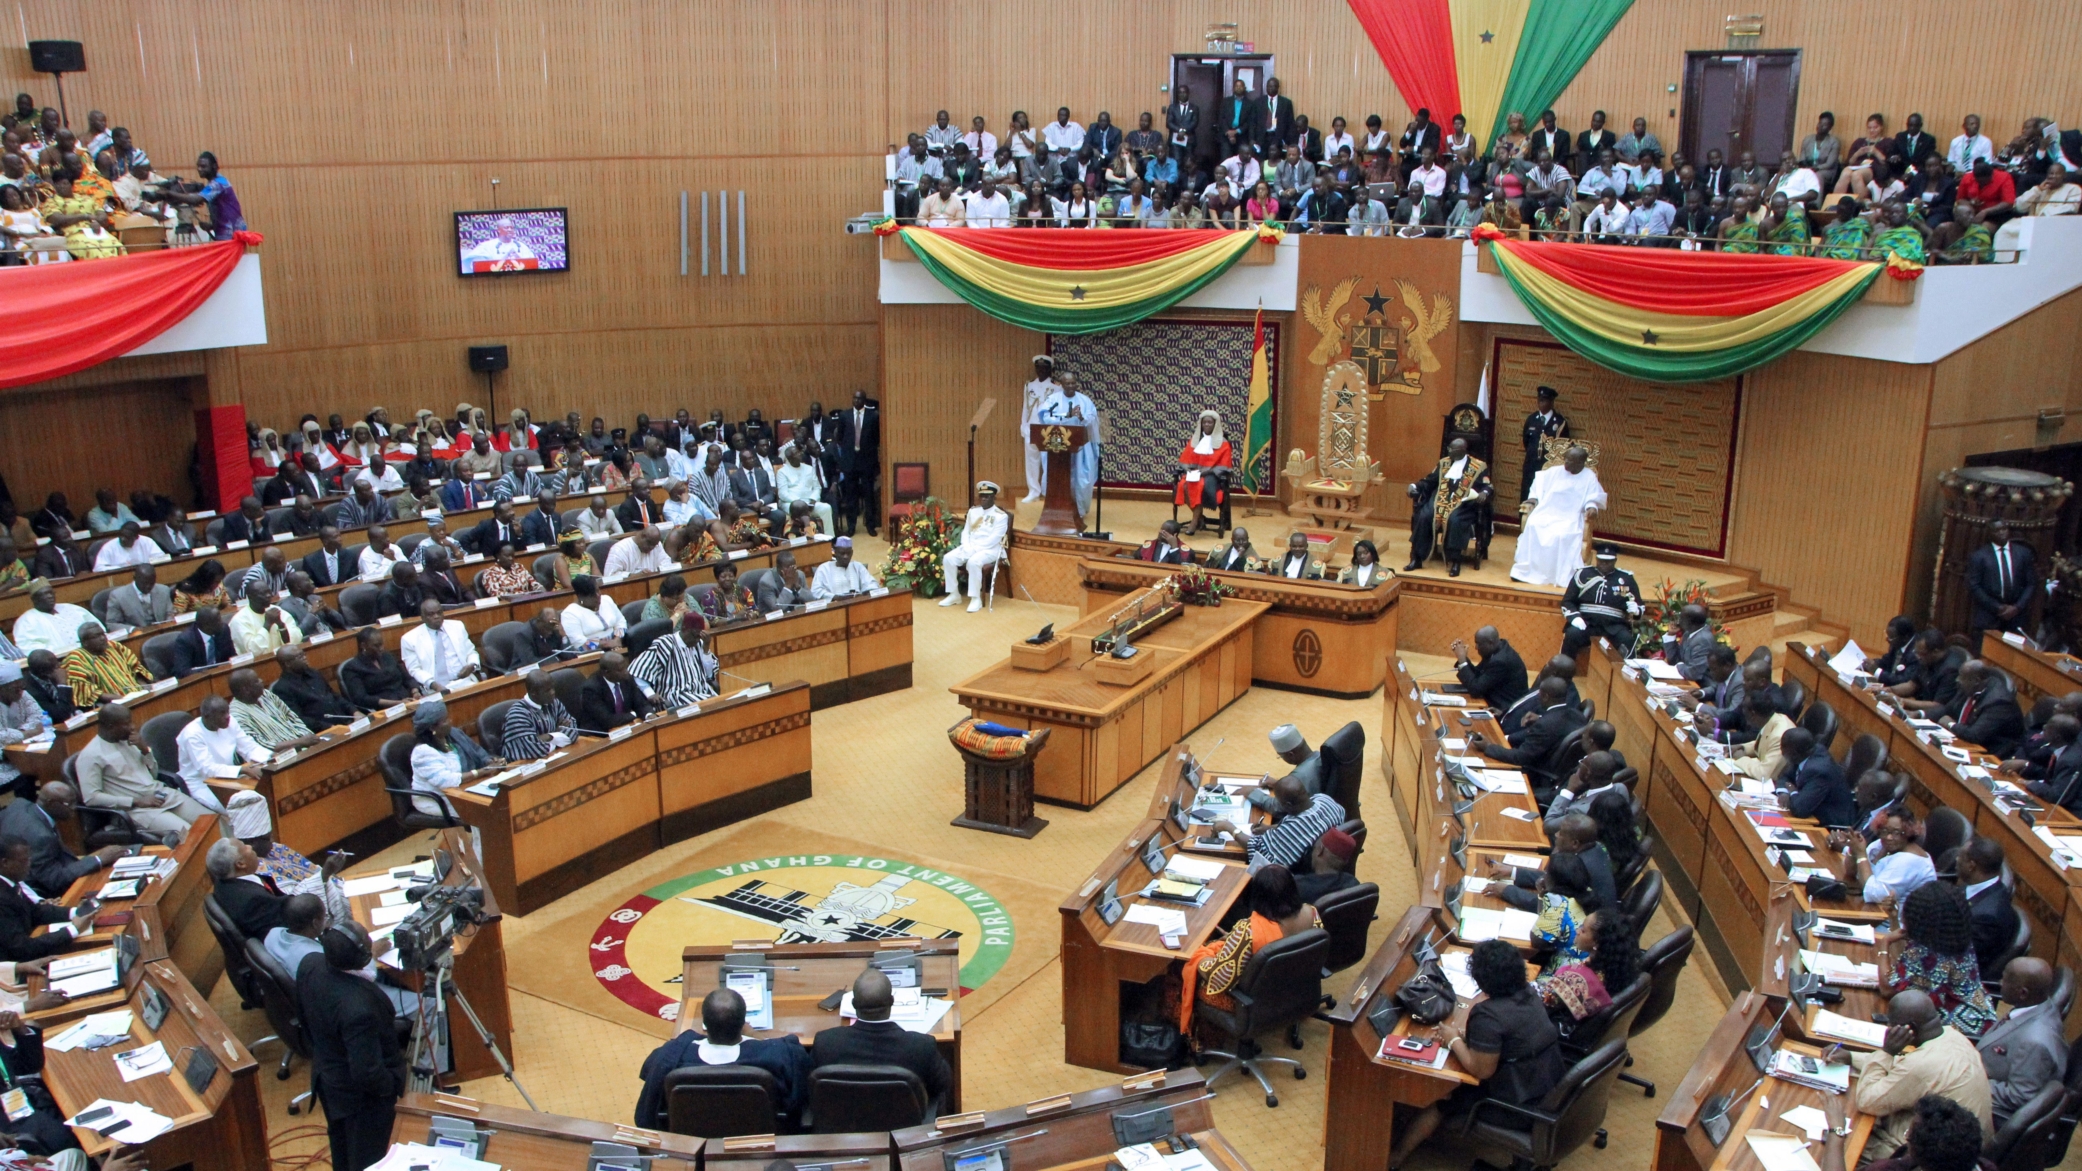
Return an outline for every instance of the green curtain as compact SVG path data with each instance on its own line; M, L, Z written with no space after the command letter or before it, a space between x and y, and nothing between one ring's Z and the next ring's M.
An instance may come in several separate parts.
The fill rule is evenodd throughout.
M1631 5L1632 0L1533 0L1489 139L1493 143L1505 130L1509 112L1523 112L1528 128L1536 124L1539 112L1552 106Z

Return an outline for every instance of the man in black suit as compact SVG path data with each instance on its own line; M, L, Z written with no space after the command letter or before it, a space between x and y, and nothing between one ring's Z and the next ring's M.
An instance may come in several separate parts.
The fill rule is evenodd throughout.
M2073 715L2059 714L2048 720L2043 730L2049 756L2043 765L2017 761L2010 769L2026 782L2024 787L2035 796L2073 811L2082 806L2082 760L2082 721ZM0 829L5 827L5 820L0 818Z
M126 852L122 845L109 845L84 856L74 856L61 841L56 825L74 817L78 797L71 783L55 779L38 788L35 801L16 799L0 815L0 836L18 837L28 843L32 854L27 875L36 890L55 893L65 891L78 878L104 868Z
M1842 769L1806 729L1797 726L1781 734L1780 747L1785 764L1776 786L1786 800L1787 811L1796 817L1813 819L1830 828L1850 827L1858 823L1857 804L1850 785Z
M1956 696L1936 721L1964 740L1979 745L1998 757L2007 758L2016 750L2024 737L2024 718L2009 682L1981 660L1969 659L1958 670Z
M1538 714L1542 709L1539 687L1549 676L1563 680L1568 704L1580 708L1583 703L1574 683L1574 659L1565 655L1557 655L1546 663L1532 681L1532 688L1502 712L1497 721L1508 743L1515 747L1532 724L1537 722Z
M1215 116L1215 128L1220 137L1218 148L1225 158L1235 154L1238 145L1254 141L1254 114L1263 119L1259 101L1249 90L1244 79L1238 78L1232 83L1232 94L1220 103Z
M555 546L562 526L557 506L558 502L556 495L545 490L536 497L537 507L519 521L519 549L537 545Z
M516 521L512 504L508 501L499 501L492 506L492 515L478 522L460 540L470 551L489 557L495 556L501 543L512 543L517 551L527 544L522 538L520 524Z
M626 497L614 511L624 532L634 533L646 528L662 524L663 513L661 507L651 499L652 486L646 478L639 476L631 481Z
M652 706L627 670L627 662L622 654L609 652L602 656L598 672L586 680L581 690L580 709L577 716L580 729L601 734L648 716Z
M783 519L777 512L777 489L772 476L754 451L746 449L737 453L736 465L728 469L727 476L733 499L741 511L766 518L776 530Z
M246 938L262 940L270 929L284 925L284 912L288 899L269 878L259 873L260 861L252 847L237 839L221 838L211 844L205 855L205 869L215 884L213 894L218 904ZM386 1000L385 1018L392 1015Z
M1909 679L1886 689L1894 694L1902 708L1922 713L1940 713L1957 695L1959 672L1969 658L1965 649L1949 645L1943 632L1933 627L1919 632L1912 645L1915 667Z
M1989 543L1970 554L1965 576L1973 607L1970 630L1975 633L1992 629L2001 632L2023 632L2031 595L2037 583L2034 552L2029 545L2011 541L2009 527L1998 520L1989 529Z
M770 1039L745 1038L746 1008L740 993L724 987L708 993L701 1002L702 1030L682 1032L652 1052L641 1067L642 1088L635 1114L637 1126L663 1129L669 1118L664 1082L676 1070L693 1066L741 1065L763 1070L773 1076L782 1095L782 1114L796 1115L806 1099L812 1058L794 1033Z
M1459 640L1453 641L1451 648L1456 657L1456 675L1469 695L1500 711L1508 708L1529 690L1528 673L1522 658L1499 633L1494 626L1483 626L1474 633L1474 647L1482 656L1480 664L1470 661L1467 645Z
M1573 142L1569 132L1558 127L1555 112L1548 108L1540 116L1538 125L1529 134L1526 144L1526 157L1530 159L1536 158L1535 150L1545 150L1556 164L1566 166L1565 160L1572 152Z
M1993 965L2014 942L2019 926L2019 915L2012 903L2011 893L2002 881L2004 853L1998 841L1983 835L1974 835L1960 850L1956 860L1957 878L1970 910L1974 948L1980 968L1991 980L2001 975Z
M302 567L311 577L313 584L321 589L353 581L358 577L358 559L348 555L340 540L340 531L336 525L326 524L319 529L320 548L305 556L302 561Z
M171 671L174 678L183 678L199 670L227 662L235 654L234 645L221 611L212 606L197 611L196 621L186 626L176 637L171 649Z
M248 495L241 501L239 510L223 516L221 526L221 534L224 543L243 541L258 543L271 540L273 536L266 522L266 511L258 498Z
M1554 789L1560 779L1546 766L1555 749L1567 735L1586 722L1583 712L1569 702L1570 684L1558 676L1550 675L1540 681L1534 702L1540 713L1513 747L1489 743L1479 731L1468 735L1468 748L1489 759L1516 766L1526 771L1536 788Z
M1280 92L1281 87L1278 78L1267 78L1263 95L1258 99L1252 112L1251 140L1257 148L1260 158L1277 158L1288 143L1295 141L1293 101Z
M1574 158L1570 163L1573 174L1580 176L1600 158L1602 152L1609 149L1617 151L1617 136L1606 127L1607 116L1604 110L1597 110L1591 116L1590 129L1580 132L1575 143ZM1564 151L1555 153L1555 161L1562 162Z
M1419 108L1397 142L1402 156L1399 171L1403 184L1407 184L1410 176L1418 166L1423 151L1428 148L1436 154L1443 151L1443 129L1431 119L1431 111L1427 108Z
M840 535L854 536L857 522L864 510L869 536L879 535L879 413L868 401L865 391L857 390L853 393L851 406L839 415L837 439L840 486Z
M262 497L264 505L273 506L292 500L298 496L305 496L316 499L326 495L312 474L293 459L285 459L277 468L275 474L264 487Z
M54 932L39 936L31 934L37 926L61 923L71 917L68 908L42 897L25 885L31 867L32 847L26 839L12 835L0 835L0 960L19 963L62 953L70 949L74 940L70 934Z
M951 1082L951 1071L933 1039L928 1034L916 1033L889 1019L894 998L889 976L872 967L856 978L853 987L853 1007L857 1017L855 1024L823 1030L813 1039L812 1054L814 1065L857 1064L899 1066L917 1075L925 1088L929 1101L927 1119L937 1116Z
M382 1158L389 1149L397 1101L407 1085L406 1068L394 1023L396 1009L376 983L357 974L372 959L367 930L351 919L327 929L321 936L324 953L307 955L295 974L296 991L312 1053L312 1084L326 1111L332 1166L338 1171L361 1171Z

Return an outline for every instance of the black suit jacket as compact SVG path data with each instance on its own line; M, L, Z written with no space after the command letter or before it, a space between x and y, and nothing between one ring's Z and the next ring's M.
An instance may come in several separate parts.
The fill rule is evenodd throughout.
M309 473L300 469L286 474L280 471L265 486L262 493L263 504L271 506L287 502L299 494L308 495L315 500L324 496L324 492Z
M73 939L67 934L31 935L32 930L39 925L61 922L69 917L65 907L31 900L18 886L0 881L0 960L19 963L64 952L70 948ZM63 894L59 892L37 892L49 896Z
M1857 824L1858 818L1854 795L1842 769L1824 748L1817 746L1809 756L1794 766L1784 785L1791 791L1786 807L1795 817L1812 818L1831 828L1849 827Z
M262 939L271 928L284 925L283 912L289 897L276 893L260 883L241 879L216 883L213 894L218 904L247 939ZM394 1013L385 999L386 1020Z
M2012 943L2018 930L2019 916L2013 905L2010 893L2000 881L1994 881L1986 888L1968 899L1975 953L1982 970L1992 974L1996 972L1993 964Z
M2024 718L2014 695L2000 680L1990 681L1978 697L1957 696L1947 709L1956 721L1954 731L1962 739L1980 745L1997 757L2008 759L2014 754L2025 735Z
M234 511L222 517L221 532L225 543L243 540L254 543L264 542L272 539L272 535L266 529L264 520L258 525L248 519L242 511Z
M358 576L358 559L350 555L350 549L343 544L338 555L337 574L328 560L323 547L305 556L302 561L303 570L312 577L314 584L321 588L355 580Z
M660 505L633 497L616 506L615 513L626 534L636 532L646 527L663 524L663 511Z
M55 543L48 543L37 549L31 560L31 570L39 577L54 579L70 578L89 570L91 566L85 555L85 551L76 546L70 550L62 548Z
M1471 661L1456 668L1459 681L1471 695L1482 699L1493 709L1506 709L1529 691L1527 670L1521 657L1507 641L1501 641L1498 650L1478 663Z
M2007 591L2004 587L1994 545L1984 545L1971 553L1965 576L1973 606L1972 629L2022 629L2023 610L2007 622L1998 616L1998 608L2007 605L2026 606L2037 580L2032 547L2013 539L2008 546L2011 565Z
M1248 547L1240 551L1231 544L1225 544L1218 553L1211 554L1208 563L1208 568L1236 572L1247 572L1247 562L1256 557L1254 550Z
M1110 160L1118 150L1123 139L1123 132L1116 124L1104 127L1093 126L1087 130L1086 145L1094 148L1096 157L1102 160Z
M910 1031L899 1024L886 1022L862 1023L822 1030L813 1041L812 1054L814 1066L845 1064L892 1065L908 1069L919 1077L931 1099L944 1104L951 1079L950 1068L930 1036Z
M1271 157L1269 153L1283 150L1288 143L1295 141L1293 99L1283 94L1275 96L1260 96L1254 101L1252 110L1246 115L1250 120L1251 141L1259 148L1260 159Z
M1581 710L1566 701L1545 710L1533 724L1525 730L1515 747L1492 746L1483 754L1494 760L1518 766L1550 788L1555 781L1545 767L1554 750L1567 735L1587 722Z
M181 630L171 648L172 670L173 677L182 678L205 667L206 657L203 634L198 625L190 623ZM227 626L218 632L211 641L215 664L226 663L236 652Z
M473 552L489 557L494 556L501 541L500 525L495 517L487 517L458 538L459 542ZM508 526L504 539L514 541L517 549L528 543L524 538L522 522L517 520Z
M394 1023L395 1008L376 984L358 975L331 969L322 954L307 955L296 973L296 989L305 1029L312 1045L312 1077L330 1118L381 1108L401 1096L406 1085L405 1065Z
M633 682L622 686L623 710L617 714L607 680L596 675L587 679L581 690L580 709L576 716L580 729L602 733L648 715L652 706Z
M2045 779L2027 784L2026 788L2041 799L2060 805L2072 813L2082 806L2082 769L2082 742L2076 742L2052 757L2045 768Z
M1599 153L1605 149L1616 149L1617 136L1608 129L1595 131L1585 130L1577 136L1575 158L1572 168L1573 174L1579 176L1590 166L1596 163Z
M0 834L19 836L30 843L31 855L29 881L39 892L55 896L63 893L75 880L100 868L98 860L92 857L83 858L73 855L64 845L51 821L33 801L18 798L0 813Z
M555 515L545 513L538 508L530 512L518 522L521 546L525 547L538 544L552 546L556 544L557 531L560 521ZM480 547L479 552L486 551Z
M879 465L879 411L872 407L866 408L862 424L856 430L853 409L850 405L837 413L838 424L837 439L839 470L843 473L865 473L875 471Z
M283 674L270 689L292 707L308 727L322 729L333 724L351 722L358 714L354 706L339 695L319 672L301 675Z

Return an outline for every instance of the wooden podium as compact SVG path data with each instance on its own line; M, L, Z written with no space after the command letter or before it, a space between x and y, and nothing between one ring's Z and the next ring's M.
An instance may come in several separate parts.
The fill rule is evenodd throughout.
M1047 826L1048 821L1034 816L1034 759L1047 744L1052 729L1041 727L1028 736L1026 751L1016 759L996 760L974 752L957 741L953 742L965 765L965 806L963 814L951 821L951 825L1031 839Z
M1082 533L1081 517L1077 510L1072 483L1072 468L1075 452L1088 443L1088 429L1080 424L1052 423L1036 423L1029 426L1029 441L1045 454L1047 489L1043 513L1031 531L1046 535L1076 536Z

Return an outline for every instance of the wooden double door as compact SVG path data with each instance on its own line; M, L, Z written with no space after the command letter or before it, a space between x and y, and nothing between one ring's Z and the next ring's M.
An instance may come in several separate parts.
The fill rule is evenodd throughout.
M1704 166L1706 151L1718 149L1730 167L1738 164L1743 151L1752 151L1760 165L1773 169L1784 152L1792 149L1797 141L1795 122L1801 50L1687 52L1680 148L1695 166Z

